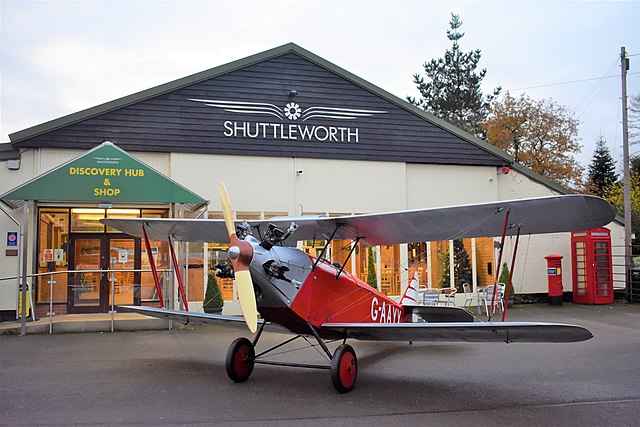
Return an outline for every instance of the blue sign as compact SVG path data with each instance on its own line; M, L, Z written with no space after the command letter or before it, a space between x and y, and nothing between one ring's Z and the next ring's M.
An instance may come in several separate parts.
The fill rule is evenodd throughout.
M17 247L18 245L18 233L16 232L7 232L7 239L6 246L9 247Z

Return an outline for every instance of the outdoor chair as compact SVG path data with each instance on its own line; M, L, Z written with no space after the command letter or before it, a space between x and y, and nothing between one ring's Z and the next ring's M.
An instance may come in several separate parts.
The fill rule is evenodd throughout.
M463 289L465 296L465 300L463 306L463 307L468 308L470 308L472 304L474 296L472 290L471 292L471 287L468 283L464 283L463 285Z

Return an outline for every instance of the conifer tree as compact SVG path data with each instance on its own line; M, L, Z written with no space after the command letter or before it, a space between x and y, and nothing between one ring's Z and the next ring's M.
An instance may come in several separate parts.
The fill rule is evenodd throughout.
M605 197L608 193L612 185L616 183L618 179L617 173L615 171L615 163L606 144L605 136L599 135L591 162L588 167L588 172L587 191L600 197Z
M472 284L472 270L469 255L465 248L462 240L453 240L454 262L454 285L459 292L463 291L462 284L467 283ZM448 288L450 283L450 265L448 251L444 256L444 268L442 282L442 287Z
M501 87L495 88L491 95L483 95L481 89L481 83L486 74L486 69L476 72L481 55L481 51L477 49L473 51L461 52L458 42L465 34L459 31L462 23L458 15L452 13L452 18L447 35L448 39L452 41L451 49L446 51L443 58L433 59L423 65L426 79L418 74L413 75L413 79L422 97L418 100L412 97L406 97L410 103L432 113L436 116L477 136L484 136L482 124L486 119L489 112L491 102L500 94Z
M372 247L368 247L367 270L367 284L376 289L378 287L377 283L376 264L375 255Z

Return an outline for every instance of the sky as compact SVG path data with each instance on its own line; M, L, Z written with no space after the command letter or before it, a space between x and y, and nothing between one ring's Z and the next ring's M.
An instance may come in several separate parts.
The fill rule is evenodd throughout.
M622 159L620 48L625 46L631 62L627 83L628 95L640 94L640 1L613 2L433 1L310 1L65 1L0 1L0 143L9 142L8 134L291 42L298 45L401 98L418 95L412 75L423 72L422 63L441 56L452 45L445 35L453 12L460 15L464 36L459 42L462 51L480 49L483 55L478 67L488 69L482 87L486 94L498 85L515 96L523 92L535 99L551 99L569 110L580 121L579 136L584 149L575 157L585 168L590 162L597 137L603 135L616 162ZM640 152L640 144L631 146L631 153Z

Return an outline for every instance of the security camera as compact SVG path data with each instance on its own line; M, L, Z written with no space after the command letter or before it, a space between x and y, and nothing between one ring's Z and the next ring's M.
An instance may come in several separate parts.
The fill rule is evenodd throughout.
M296 169L296 175L298 175L298 176L303 174L303 170L302 169L298 169L297 171Z

